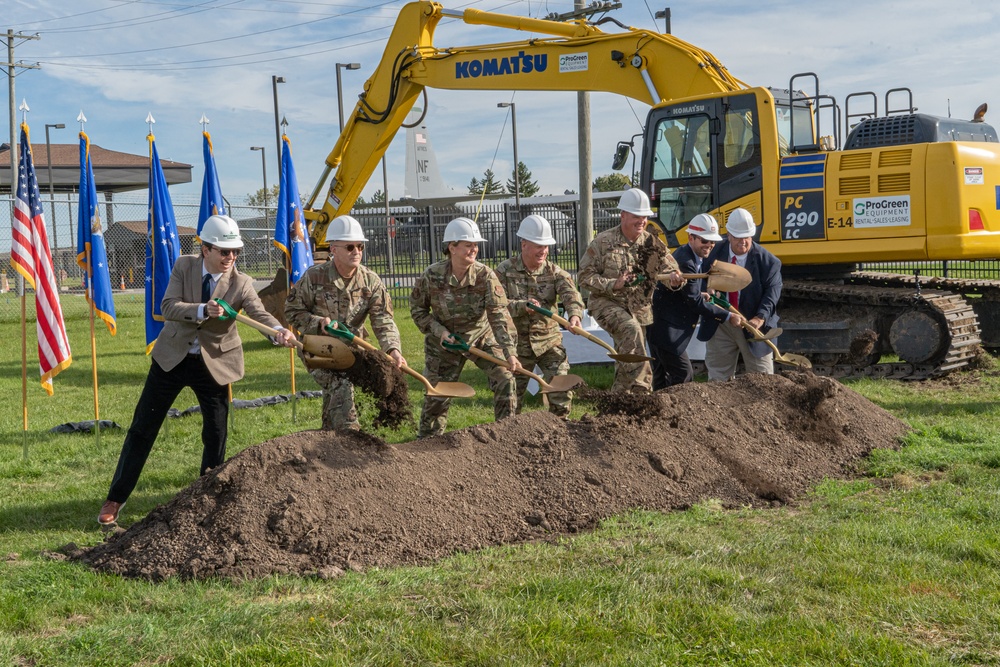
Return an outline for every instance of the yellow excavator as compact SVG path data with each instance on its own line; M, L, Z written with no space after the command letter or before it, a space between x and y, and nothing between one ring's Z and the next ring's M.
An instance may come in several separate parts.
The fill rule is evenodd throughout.
M685 224L697 213L713 213L721 223L736 206L748 209L758 223L758 240L783 261L782 350L809 356L819 371L837 375L872 374L912 378L932 377L970 364L981 345L1000 348L1000 282L859 273L855 269L860 262L991 259L1000 256L1000 147L995 130L981 116L965 122L915 113L908 88L886 93L886 115L878 116L874 92L848 96L843 111L847 124L860 119L841 143L839 103L819 91L818 77L811 73L792 76L787 89L753 87L732 76L712 54L670 35L625 26L614 20L558 22L474 10L451 11L434 2L418 1L402 8L381 60L326 161L326 167L304 209L314 246L323 253L327 226L334 217L349 212L414 103L425 89L603 91L627 96L651 105L642 143L641 187L650 195L660 232L672 247L686 241ZM446 48L433 45L434 28L442 18L533 33L528 40ZM878 364L885 353L899 357L899 363ZM819 124L832 118L830 135L823 135ZM875 109L852 114L851 103ZM615 32L601 30L611 22ZM805 85L811 94L794 90Z

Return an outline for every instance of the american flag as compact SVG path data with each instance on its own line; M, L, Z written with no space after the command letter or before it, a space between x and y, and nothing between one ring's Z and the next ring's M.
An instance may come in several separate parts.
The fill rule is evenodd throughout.
M38 348L42 386L49 395L53 394L52 378L71 364L72 357L60 305L58 289L53 268L37 181L30 150L28 125L22 122L20 136L20 149L17 192L12 229L11 261L13 265L35 292Z

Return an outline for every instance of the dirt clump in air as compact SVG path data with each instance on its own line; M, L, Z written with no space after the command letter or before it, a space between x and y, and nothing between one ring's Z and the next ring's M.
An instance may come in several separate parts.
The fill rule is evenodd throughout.
M397 428L413 420L413 414L408 392L408 386L403 374L384 352L355 347L352 351L355 357L355 364L343 372L346 378L357 388L374 396L377 413L372 421L375 427Z
M702 500L714 499L729 507L788 504L823 478L842 478L854 474L857 461L876 448L895 448L907 425L852 390L828 378L793 372L786 376L745 375L726 383L690 383L645 396L616 395L605 400L601 413L566 422L546 412L537 411L412 442L390 445L364 432L308 431L287 435L244 450L133 525L92 548L70 550L69 556L101 571L145 579L225 577L248 578L290 573L333 578L346 571L428 563L456 552L555 537L595 527L601 520L634 508L665 511L684 509Z

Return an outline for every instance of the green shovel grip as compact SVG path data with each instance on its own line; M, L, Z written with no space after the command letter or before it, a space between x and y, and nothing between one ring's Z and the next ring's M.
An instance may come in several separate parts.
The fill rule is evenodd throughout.
M213 300L220 305L224 311L223 315L218 318L219 320L224 321L236 318L238 314L236 310L224 300L220 298L217 298Z
M339 322L335 320L331 320L329 324L324 327L324 331L335 337L343 339L349 342L355 338L355 335L345 327L342 327Z
M534 304L530 302L526 302L526 306L530 309L535 311L547 317L553 317L553 312L550 310Z
M470 348L469 344L462 339L460 335L453 333L451 335L456 342L454 343L441 342L442 347L448 350L456 352L468 352Z
M637 285L647 280L647 278L644 274L640 274L631 281L625 284L629 287Z
M731 304L725 299L719 296L713 294L709 294L709 299L713 304L718 306L727 310L731 307Z

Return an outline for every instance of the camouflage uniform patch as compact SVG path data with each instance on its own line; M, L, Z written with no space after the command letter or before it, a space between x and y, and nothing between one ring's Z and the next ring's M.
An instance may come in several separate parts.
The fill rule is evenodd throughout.
M357 336L365 338L367 334L364 324L366 318L370 320L373 332L383 351L401 350L400 334L393 319L393 308L391 298L378 275L364 266L360 266L352 278L346 280L338 273L334 261L330 261L309 268L304 275L290 290L285 306L285 314L289 324L303 334L324 334L322 322L328 317L339 322ZM358 428L352 384L340 373L324 369L316 369L309 372L323 389L323 428Z

